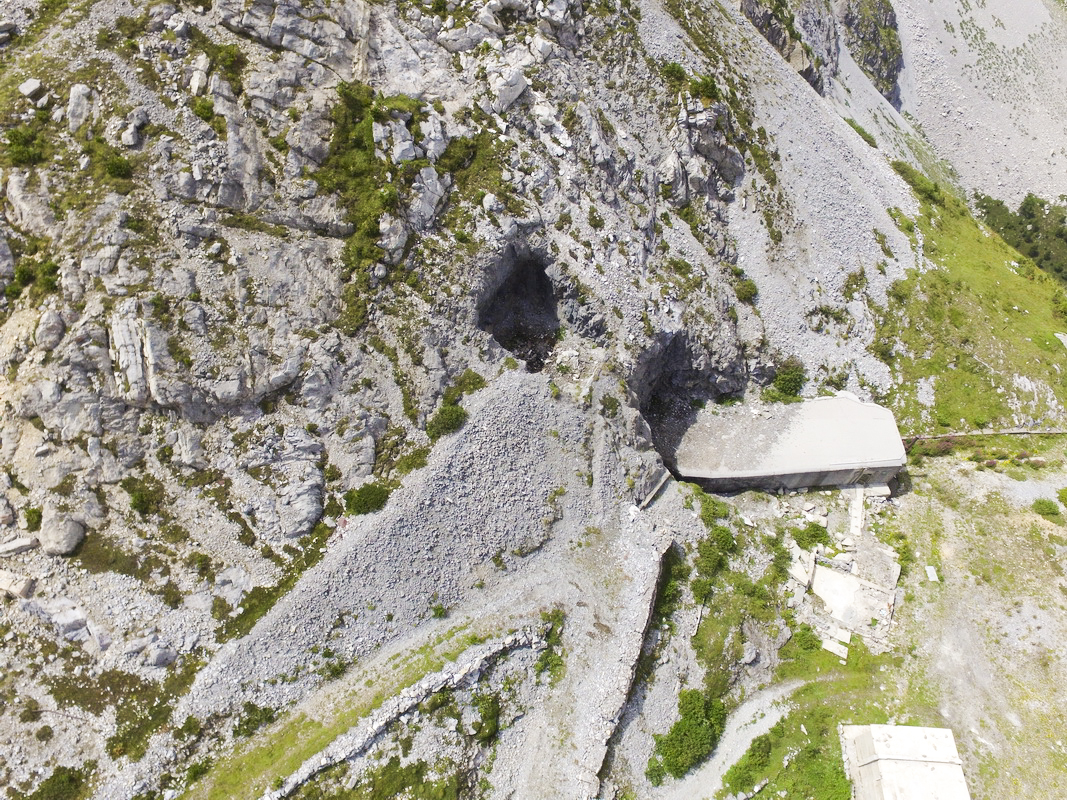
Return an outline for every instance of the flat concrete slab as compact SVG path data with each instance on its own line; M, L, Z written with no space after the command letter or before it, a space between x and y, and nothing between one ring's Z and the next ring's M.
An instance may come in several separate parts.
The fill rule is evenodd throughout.
M854 786L856 800L970 800L962 765L951 729L888 725L864 726L842 726L841 733L846 770Z
M872 628L872 620L876 620L879 624L888 620L891 616L895 599L895 592L872 583L852 574L848 574L819 564L815 569L810 590L825 603L832 618L842 626L854 632L863 632Z
M906 454L892 412L875 404L864 402L844 391L833 397L824 397L793 404L773 404L757 407L713 407L703 410L682 437L675 452L675 467L683 477L699 480L716 490L727 491L750 488L781 489L853 484L887 484L906 463Z

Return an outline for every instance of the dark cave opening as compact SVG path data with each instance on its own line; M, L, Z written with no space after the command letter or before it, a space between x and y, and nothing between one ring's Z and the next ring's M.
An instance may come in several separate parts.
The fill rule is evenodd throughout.
M683 436L696 420L698 413L707 405L735 401L744 390L744 362L731 364L735 368L721 371L721 367L702 346L691 341L686 334L674 334L661 346L646 353L634 388L640 402L640 410L648 425L652 443L667 467L673 471L675 467L675 454Z
M555 287L546 272L546 264L530 252L511 252L513 258L504 281L483 306L479 315L478 326L493 336L501 346L525 362L527 371L533 373L540 372L557 341L561 326Z

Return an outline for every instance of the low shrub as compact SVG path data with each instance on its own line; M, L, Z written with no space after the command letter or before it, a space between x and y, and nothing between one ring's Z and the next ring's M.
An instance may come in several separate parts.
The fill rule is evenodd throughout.
M344 496L346 510L349 514L362 515L378 511L385 507L391 492L391 488L384 484L373 482L347 491Z
M1045 498L1039 498L1034 501L1031 507L1034 512L1046 518L1059 518L1061 514L1061 509L1058 503L1053 500Z
M457 431L465 424L469 414L459 405L445 403L427 423L426 432L432 442L446 435Z

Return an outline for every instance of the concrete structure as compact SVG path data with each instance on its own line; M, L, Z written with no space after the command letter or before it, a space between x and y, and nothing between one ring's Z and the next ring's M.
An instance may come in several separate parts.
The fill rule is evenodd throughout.
M683 435L675 453L675 468L682 477L695 480L713 491L732 491L755 488L771 490L858 484L887 484L906 463L906 454L892 412L878 405L862 402L852 394L844 393L793 404L774 404L756 408L742 406L705 409Z
M846 769L853 783L855 800L971 800L952 731L948 729L885 725L864 726L842 726L841 733Z

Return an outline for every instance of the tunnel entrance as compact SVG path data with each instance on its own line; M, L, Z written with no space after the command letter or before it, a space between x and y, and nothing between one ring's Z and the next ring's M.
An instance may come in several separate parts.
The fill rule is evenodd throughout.
M478 327L493 336L500 345L526 363L527 372L541 372L557 341L561 326L555 289L546 272L546 264L531 253L512 253L514 259L502 284L483 306L479 314Z

